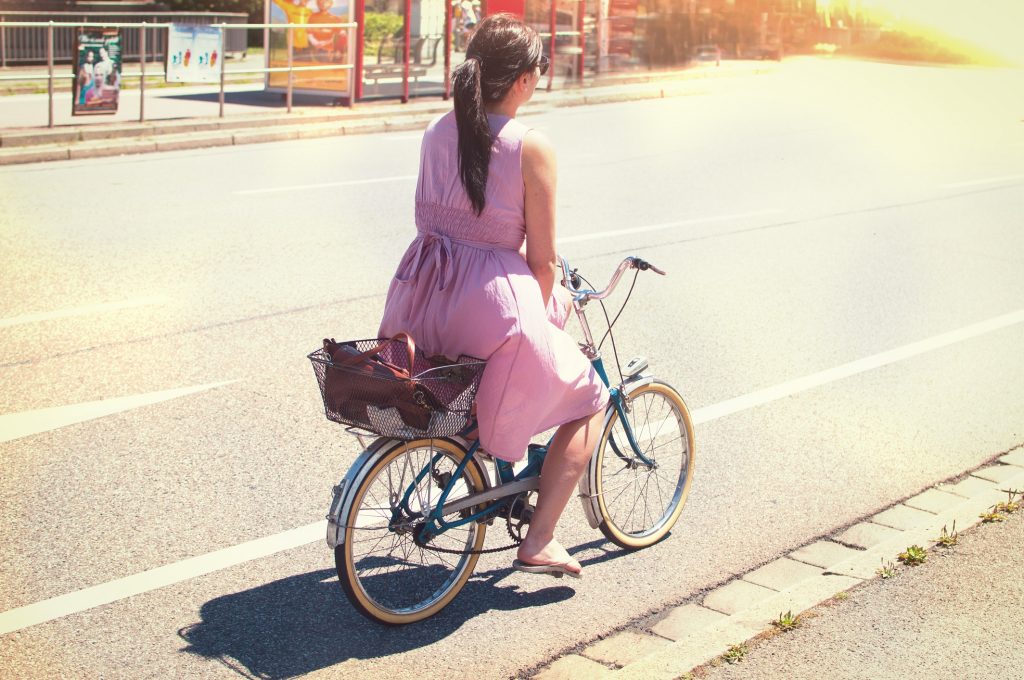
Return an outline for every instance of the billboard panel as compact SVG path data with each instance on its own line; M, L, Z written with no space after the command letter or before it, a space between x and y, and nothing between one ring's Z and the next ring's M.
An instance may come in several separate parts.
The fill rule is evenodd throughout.
M75 75L73 82L72 115L99 114L113 114L117 112L119 96L121 69L121 45L118 29L90 29L79 32L76 58L74 63Z
M219 27L172 24L169 30L166 73L166 82L194 83L219 82L221 62L223 58L223 31Z
M350 29L332 28L332 24L350 23L354 0L269 0L268 24L302 24L310 27L293 29L293 67L333 64L351 64L354 60L354 46L349 38ZM349 97L352 82L351 69L339 69L294 73L293 90ZM268 66L274 68L288 66L287 29L271 28L269 32ZM268 74L268 89L284 91L287 87L287 72Z

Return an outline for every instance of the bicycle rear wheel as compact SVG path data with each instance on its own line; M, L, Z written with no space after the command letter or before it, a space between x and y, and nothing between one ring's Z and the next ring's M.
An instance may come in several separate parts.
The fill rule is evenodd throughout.
M687 407L678 392L664 382L656 380L630 390L627 417L639 449L654 466L647 465L631 448L624 425L615 409L609 409L602 436L585 478L585 488L599 522L598 527L609 540L626 549L644 548L662 539L675 524L687 499L693 476L695 457L693 426Z
M335 547L335 563L342 588L356 609L369 618L388 624L408 624L428 618L450 603L471 576L480 555L469 552L482 548L486 526L475 522L445 531L422 547L414 539L420 521L439 501L442 491L467 451L449 440L436 440L396 441L371 463L367 474L355 477L358 481L350 493L348 509L342 518L344 540ZM470 461L446 501L451 502L485 489L484 473L476 461ZM412 516L400 507L410 489L408 507ZM434 546L460 552L456 554L437 552Z

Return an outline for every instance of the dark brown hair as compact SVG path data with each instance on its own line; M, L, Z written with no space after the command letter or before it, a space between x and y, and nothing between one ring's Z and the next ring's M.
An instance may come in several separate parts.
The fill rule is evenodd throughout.
M502 13L487 17L478 26L466 50L466 61L455 70L453 76L454 109L458 133L459 174L476 214L481 214L485 205L485 195L491 151L493 142L484 105L499 101L508 93L518 77L536 67L540 60L542 45L537 33L511 14Z

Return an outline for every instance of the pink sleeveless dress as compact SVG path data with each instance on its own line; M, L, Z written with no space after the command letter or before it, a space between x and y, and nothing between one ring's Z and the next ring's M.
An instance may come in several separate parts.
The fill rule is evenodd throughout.
M424 134L415 203L416 237L404 255L391 283L379 332L382 338L408 331L427 355L472 356L488 360L476 398L481 444L492 455L511 462L522 458L532 437L551 428L593 414L606 405L609 392L571 336L563 330L568 314L568 294L557 282L551 300L543 303L539 285L519 251L525 240L524 187L521 165L522 140L529 129L515 119L489 114L490 127L495 139L489 168L485 210L477 217L458 175L457 130L453 111L433 121Z

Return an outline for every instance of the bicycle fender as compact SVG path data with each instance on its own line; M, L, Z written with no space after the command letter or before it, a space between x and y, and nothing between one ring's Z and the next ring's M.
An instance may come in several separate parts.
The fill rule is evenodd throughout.
M372 463L387 443L392 442L401 443L385 438L379 438L360 454L348 470L344 478L332 488L332 500L326 517L327 521L326 543L332 550L343 542L344 534L341 518L346 510L351 506L350 490L357 488L362 479L370 468Z
M597 497L591 493L592 486L591 479L596 476L597 455L603 438L603 434L607 429L611 420L615 415L614 407L609 404L602 422L601 436L597 441L589 463L578 483L578 494L583 507L584 515L591 529L598 529L601 523Z

